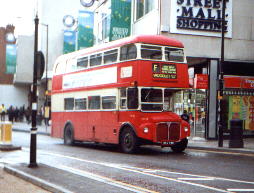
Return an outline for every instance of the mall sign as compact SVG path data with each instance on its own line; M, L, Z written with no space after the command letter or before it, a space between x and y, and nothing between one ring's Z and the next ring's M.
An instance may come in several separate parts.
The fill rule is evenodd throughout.
M195 35L212 36L216 36L220 37L221 35L222 26L221 22L222 18L222 0L171 0L171 7L170 32L173 33L188 34ZM232 0L226 0L225 19L225 37L232 38Z

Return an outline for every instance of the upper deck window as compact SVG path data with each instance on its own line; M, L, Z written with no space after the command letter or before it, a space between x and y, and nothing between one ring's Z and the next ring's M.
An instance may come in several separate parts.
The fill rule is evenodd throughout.
M104 64L112 63L117 61L118 51L119 50L116 49L112 50L104 52Z
M101 65L102 61L102 55L100 52L99 54L95 54L90 56L90 66L96 66Z
M162 48L158 46L142 45L141 48L141 57L145 59L149 59L162 60Z
M77 61L77 67L80 68L87 68L88 66L88 57L84 57L82 58L78 58Z
M137 55L137 50L136 45L132 44L128 44L130 45L126 45L121 47L120 56L120 60L125 60L136 59Z
M168 62L169 61L184 62L184 54L183 49L179 48L171 48L167 47L166 49L165 47L165 58Z

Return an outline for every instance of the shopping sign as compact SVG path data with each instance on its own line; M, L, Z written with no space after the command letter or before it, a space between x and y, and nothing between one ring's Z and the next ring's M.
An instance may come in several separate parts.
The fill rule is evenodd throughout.
M208 75L206 74L195 74L194 83L194 88L199 89L208 89Z
M235 88L250 89L254 89L254 77L235 76L224 76L224 87L227 88Z

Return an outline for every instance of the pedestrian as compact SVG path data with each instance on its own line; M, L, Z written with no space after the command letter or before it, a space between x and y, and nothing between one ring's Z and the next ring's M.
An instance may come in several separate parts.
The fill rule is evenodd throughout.
M14 107L11 105L8 110L7 113L8 113L8 117L9 121L13 123L14 119L14 115L15 111L14 113Z
M20 107L19 112L19 121L22 122L23 122L24 115L25 111L25 105L24 105Z
M185 111L184 109L182 116L181 114L181 118L185 121L189 123L189 116L186 109Z
M31 110L29 106L28 106L25 111L25 115L27 123L28 124L30 124L31 120Z
M0 107L1 121L5 121L5 117L6 113L7 112L5 107L3 103Z
M15 122L18 122L19 114L19 110L17 106L16 107L14 111L14 118Z

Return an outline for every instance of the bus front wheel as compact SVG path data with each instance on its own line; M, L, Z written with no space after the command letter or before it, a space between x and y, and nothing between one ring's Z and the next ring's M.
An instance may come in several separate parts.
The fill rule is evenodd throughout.
M120 146L122 151L126 153L134 153L136 150L138 146L138 140L136 135L133 130L129 127L128 127L124 129L120 136Z
M173 152L178 153L183 152L186 148L188 143L188 139L186 138L183 139L179 142L172 146L171 148Z
M71 125L69 124L65 127L64 134L64 144L67 145L73 145L74 143L74 138L73 129Z

